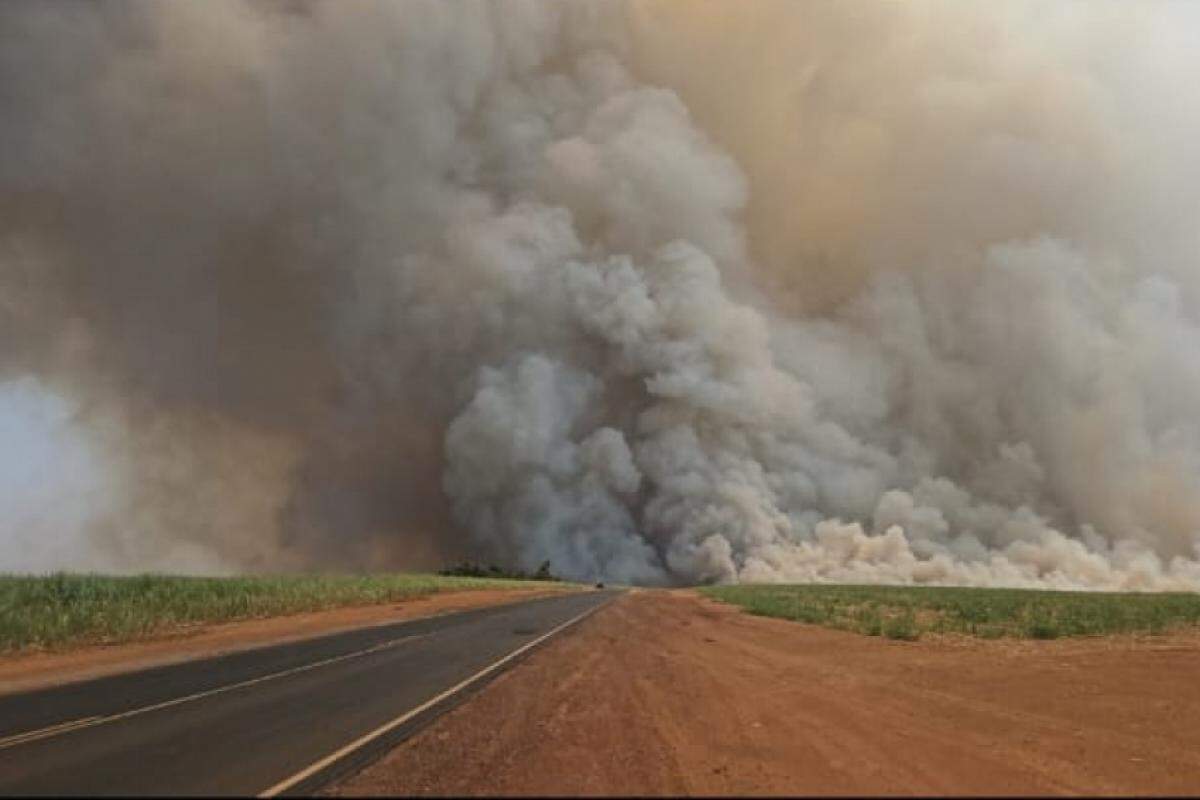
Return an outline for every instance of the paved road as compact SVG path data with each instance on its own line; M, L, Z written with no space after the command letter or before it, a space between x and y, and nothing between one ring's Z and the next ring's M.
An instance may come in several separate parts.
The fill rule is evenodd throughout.
M560 627L602 606L616 593L596 590L380 626L0 698L0 794L101 795L304 794L358 766L428 722Z

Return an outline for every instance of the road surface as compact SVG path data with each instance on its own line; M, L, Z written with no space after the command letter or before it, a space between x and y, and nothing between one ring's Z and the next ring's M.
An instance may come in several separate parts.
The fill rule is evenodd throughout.
M416 730L557 631L603 606L616 592L595 590L368 628L0 698L0 794L101 795L306 794L365 763Z
M1191 629L1163 635L1066 638L1048 641L989 640L931 636L909 643L751 615L685 591L646 590L625 594L574 632L558 639L359 773L324 790L335 797L392 796L735 796L918 796L1200 796L1200 632Z

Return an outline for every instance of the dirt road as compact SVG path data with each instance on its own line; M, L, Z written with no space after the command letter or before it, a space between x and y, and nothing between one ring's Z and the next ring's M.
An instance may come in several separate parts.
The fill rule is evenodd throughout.
M687 593L642 592L627 594L352 779L330 790L330 794L1031 794L1076 793L1196 794L1200 784L1200 636L1014 642L966 640L896 642L751 616Z

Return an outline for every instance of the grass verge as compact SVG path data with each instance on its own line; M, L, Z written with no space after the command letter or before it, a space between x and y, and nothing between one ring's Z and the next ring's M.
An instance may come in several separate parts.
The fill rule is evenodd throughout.
M170 576L151 574L127 577L62 573L46 576L0 575L0 654L27 649L54 649L86 643L114 643L144 638L185 625L274 616L354 605L386 603L448 591L541 587L531 581L415 574L353 575L294 575L217 578Z
M949 633L991 638L1010 637L1039 639L1123 633L1156 633L1200 625L1200 593L1107 593L941 587L815 585L743 585L702 587L700 592L712 598L739 606L751 614L781 618L894 639L915 640L925 633Z

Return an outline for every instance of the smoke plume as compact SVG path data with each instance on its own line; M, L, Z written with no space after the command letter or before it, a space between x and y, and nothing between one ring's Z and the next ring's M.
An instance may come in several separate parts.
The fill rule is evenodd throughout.
M1136 589L1200 587L1200 149L1200 96L1179 89L1200 65L1200 11L1181 2L789 2L348 2L77 3L14 0L0 8L0 508L0 568L206 571L426 567L463 555L531 570L547 558L561 575L650 583L805 580Z

